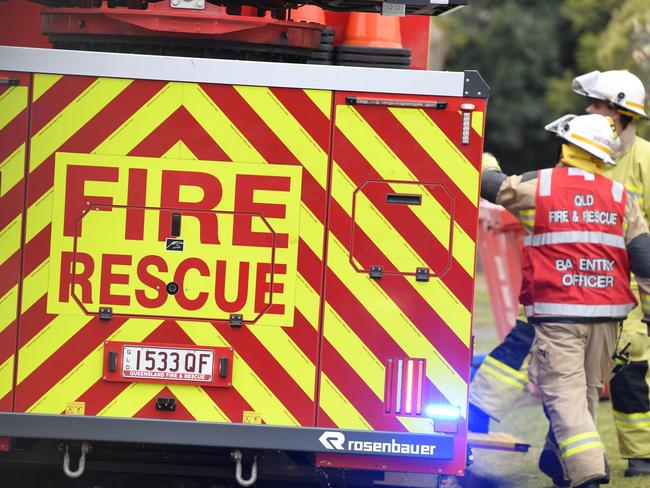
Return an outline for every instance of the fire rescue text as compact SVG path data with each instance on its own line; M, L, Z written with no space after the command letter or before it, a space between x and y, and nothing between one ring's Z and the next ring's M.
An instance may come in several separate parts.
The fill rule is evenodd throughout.
M99 305L113 307L114 313L220 318L233 313L244 313L249 320L261 313L284 315L289 304L283 295L288 291L291 271L295 274L300 182L293 167L276 167L269 171L262 165L204 162L200 165L187 162L177 166L168 160L156 166L156 160L141 161L148 158L123 158L113 163L105 157L93 165L93 155L77 155L67 154L60 175L59 187L55 186L55 205L52 246L58 245L57 260L49 264L57 267L55 295L59 304L77 304L89 312L96 311ZM164 241L172 236L184 243L181 252L170 252ZM83 164L72 164L81 157Z
M555 268L559 271L568 273L561 275L561 284L566 287L601 288L614 288L614 276L606 274L613 272L616 263L613 259L580 257L576 262L569 258L555 259ZM548 219L550 223L558 224L567 223L575 223L598 224L608 226L615 226L619 224L619 215L615 212L587 209L581 210L572 210L556 209L549 211ZM577 208L594 206L594 196L590 194L579 194L574 196L573 202Z

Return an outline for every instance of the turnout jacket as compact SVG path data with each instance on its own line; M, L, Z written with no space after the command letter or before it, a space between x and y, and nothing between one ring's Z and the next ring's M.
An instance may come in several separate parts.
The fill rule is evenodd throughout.
M650 215L650 198L646 200L645 196L650 194L650 142L636 135L636 126L630 123L627 128L620 135L622 148L619 153L615 155L616 166L605 171L603 175L620 182L624 184L626 188L636 199L644 219L648 222Z
M640 291L650 294L650 237L645 219L634 197L620 185L607 178L565 165L561 159L555 170L543 170L507 177L493 159L483 170L481 196L494 203L500 204L520 218L526 233L523 269L524 281L520 298L531 321L555 321L592 322L623 319L636 303L629 290L629 270L637 275ZM554 210L551 198L541 203L538 194L541 184L552 189L553 172L556 178L594 179L601 194L599 208L585 195L594 193L573 191L567 202L567 195L556 190L555 201L561 205ZM585 234L554 234L561 239L544 240L543 234L548 233L551 218L555 220L550 231L585 232ZM598 234L602 226L615 219L621 220L608 231ZM607 205L603 195L620 194L619 203L613 196ZM584 243L582 239L592 241L605 234L612 235L600 241ZM548 306L554 304L577 305L574 307ZM557 189L563 187L555 181ZM576 204L575 197L582 194ZM543 218L536 216L541 210ZM650 320L650 313L643 314Z

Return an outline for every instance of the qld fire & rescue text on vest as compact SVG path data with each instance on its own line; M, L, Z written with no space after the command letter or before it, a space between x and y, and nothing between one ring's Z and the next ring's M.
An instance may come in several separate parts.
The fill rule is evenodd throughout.
M575 263L571 258L555 259L555 268L559 271L569 271L561 276L562 285L566 287L607 288L614 288L614 276L606 274L613 272L616 263L613 259L581 257ZM602 211L593 209L575 210L554 209L549 211L548 220L551 224L574 223L597 224L609 226L619 225L618 213L614 211ZM573 201L576 207L589 207L594 205L594 196L590 194L579 194L574 196Z

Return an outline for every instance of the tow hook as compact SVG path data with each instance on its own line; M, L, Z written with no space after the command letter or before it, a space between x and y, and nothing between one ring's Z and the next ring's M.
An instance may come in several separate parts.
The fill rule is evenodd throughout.
M77 470L73 471L70 468L70 462L69 447L67 443L65 446L65 452L63 462L63 471L66 476L73 479L78 478L84 473L85 467L85 463L86 455L91 449L91 445L87 442L83 442L81 445L81 453L79 458Z
M235 477L238 484L243 487L247 487L251 486L256 482L257 478L257 458L255 455L253 458L253 462L251 466L250 474L250 478L247 480L243 479L242 474L242 454L240 450L234 450L231 454L232 459L236 462L235 473Z

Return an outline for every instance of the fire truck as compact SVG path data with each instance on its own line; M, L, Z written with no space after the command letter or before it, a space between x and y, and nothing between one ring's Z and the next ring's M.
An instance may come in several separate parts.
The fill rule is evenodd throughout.
M74 477L92 487L119 479L126 486L165 486L162 475L174 474L235 486L436 486L446 475L462 475L468 463L467 397L472 351L472 312L478 220L480 168L488 87L476 71L448 72L425 70L429 19L467 4L461 0L312 0L320 21L300 19L301 4L275 0L67 0L0 3L0 231L0 464L6 483L64 486ZM403 43L361 41L360 26L375 26L378 37L401 25Z

